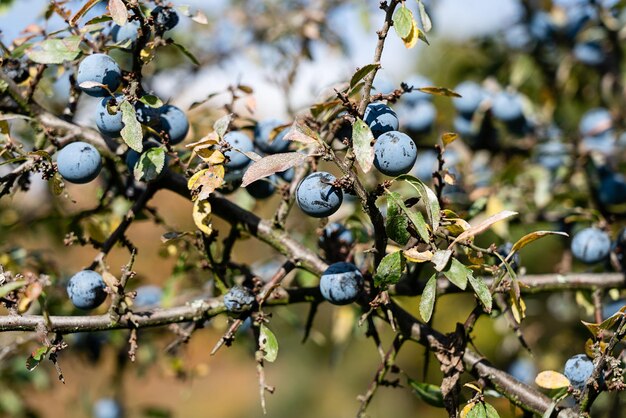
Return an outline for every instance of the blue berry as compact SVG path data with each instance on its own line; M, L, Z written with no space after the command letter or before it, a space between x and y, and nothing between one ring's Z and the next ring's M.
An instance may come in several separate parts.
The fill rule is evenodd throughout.
M454 129L457 133L463 137L471 138L477 135L477 133L472 125L472 121L471 118L467 118L462 115L456 115L453 122Z
M396 112L388 106L382 103L370 103L366 109L363 118L364 121L370 128L374 137L377 138L386 132L398 130L399 122Z
M134 306L138 308L143 308L150 307L159 306L163 297L163 290L159 286L151 285L145 285L137 288L136 291L136 295L134 299Z
M580 62L586 65L591 66L597 66L603 63L606 57L601 45L597 42L580 42L575 45L573 49L574 57Z
M226 194L232 193L240 187L247 165L240 169L226 169L223 185L218 189L221 193Z
M234 285L224 296L224 304L228 312L235 313L240 313L249 310L256 301L254 294L248 288L238 285Z
M515 93L501 92L493 98L492 110L494 117L505 122L514 122L523 118L522 102L519 95Z
M588 264L593 264L604 260L609 254L611 247L611 241L607 233L597 228L590 227L582 230L575 235L571 244L571 249L574 256L581 261Z
M374 145L374 151L375 155L374 162L375 167L382 173L389 176L396 176L407 173L412 169L417 157L417 151L414 141L407 135L401 132L395 131L390 131L379 136Z
M295 169L296 168L292 167L284 171L278 173L278 176L282 178L285 181L289 183L292 181L295 175Z
M97 149L92 145L85 142L75 142L65 146L58 152L57 163L59 174L66 180L72 183L82 184L87 183L95 179L98 175L102 167L101 156Z
M253 151L254 147L252 140L245 134L239 131L232 131L224 135L224 141L228 143L231 147L231 150L225 152L224 155L230 160L223 165L229 170L236 170L244 168L250 163L250 158L243 153Z
M414 134L424 134L430 131L435 121L437 115L437 111L434 105L428 101L421 101L411 107L400 107L398 112L403 126L407 132Z
M354 235L351 230L347 228L338 222L334 222L327 225L323 230L322 234L319 239L319 246L323 248L328 246L337 242L345 246L351 246L354 242Z
M582 117L579 124L579 131L583 137L589 137L598 136L612 129L613 123L611 114L606 108L593 108L585 113Z
M579 390L583 390L587 381L591 376L594 370L594 366L592 360L585 354L578 354L567 360L564 369L564 374L569 380L573 387Z
M552 140L537 146L537 162L544 167L551 171L555 171L560 167L566 164L568 156L568 152L565 144L557 140Z
M468 116L467 119L471 119L471 115L475 112L486 97L486 94L482 87L477 83L472 81L464 81L455 87L454 91L463 97L455 97L452 99L454 107L463 115Z
M123 412L122 408L118 402L113 399L109 398L102 398L95 403L93 409L93 418L123 418Z
M158 130L162 130L163 128L161 125L161 108L156 108L148 105L140 101L135 102L135 111L137 120L142 124L146 125Z
M601 167L599 170L600 181L599 196L599 200L606 205L612 205L626 203L626 179L623 174L617 173L606 167Z
M525 24L519 23L505 29L504 34L504 42L510 49L520 51L529 51L532 49L534 42L532 35L528 27Z
M178 15L174 9L167 7L157 6L152 10L151 15L158 30L163 31L171 30L178 24L179 20Z
M415 163L410 173L414 176L423 181L428 182L432 181L432 173L438 169L438 157L437 152L431 149L427 149L419 152L418 154Z
M124 43L128 41L133 42L137 40L138 36L138 30L140 26L137 21L131 21L124 25L125 26L120 26L116 24L112 27L110 34L112 39L114 43Z
M277 180L277 175L271 175L270 177L257 180L258 181L253 182L246 186L246 189L249 194L256 199L264 199L268 198L275 192Z
M121 82L121 70L117 63L107 55L103 54L92 54L83 59L79 65L76 79L79 86L85 82L95 82L106 86L110 92L114 92L119 86ZM109 95L108 91L103 87L96 86L92 87L80 87L87 94L94 97L104 97Z
M345 305L356 301L362 289L363 283L363 276L357 267L353 264L345 262L339 262L330 265L322 275L320 281L320 290L324 298L331 303L337 305Z
M70 280L67 286L67 293L74 306L80 309L87 310L93 309L101 305L106 298L107 294L105 290L106 285L99 273L91 270L84 270L75 274Z
M274 138L270 138L274 130L278 127L284 125L284 123L275 119L271 119L258 122L255 128L254 139L255 145L262 151L266 153L271 154L286 152L290 146L290 141L284 139L284 138L289 130L288 128L283 129L279 132L276 132Z
M114 99L110 97L106 97L102 99L97 108L96 119L96 123L97 127L102 134L111 138L115 138L120 136L120 133L124 126L122 119L122 113L119 109L119 106L124 99L123 94L116 94ZM116 110L112 114L110 110Z
M189 130L189 122L184 112L178 107L171 105L164 105L159 109L160 117L160 128L168 135L170 144L175 145L183 141L185 138Z
M596 135L591 136L583 137L581 143L586 150L591 151L597 152L608 156L615 152L616 142L616 137L615 133L612 129Z
M337 211L341 205L343 198L343 194L340 188L333 186L333 183L337 180L334 176L326 172L315 172L307 176L299 185L296 192L296 200L298 205L304 213L310 216L318 218L326 217L331 215Z
M508 373L518 380L528 385L532 385L534 381L537 374L537 370L535 365L530 359L522 358L521 359L517 359L509 365L508 369Z
M549 13L543 11L539 11L534 14L531 19L529 28L531 33L535 39L541 42L549 41L554 34L555 30L555 26L553 22Z

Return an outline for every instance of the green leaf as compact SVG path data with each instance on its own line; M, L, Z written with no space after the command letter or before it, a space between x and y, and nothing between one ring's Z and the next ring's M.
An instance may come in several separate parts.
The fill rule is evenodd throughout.
M477 278L471 273L467 276L471 286L478 297L484 308L486 313L490 313L492 309L492 296L489 289L484 282L482 278Z
M165 163L165 150L159 146L154 148L151 148L142 153L133 170L134 176L137 181L143 181L148 182L156 179L163 170Z
M199 66L201 64L200 63L196 57L184 46L178 43L174 42L170 43L178 48L181 52L191 60L194 64Z
M441 217L440 212L440 207L436 194L427 185L420 180L410 175L401 175L395 179L398 180L402 180L407 182L416 189L425 205L432 229L436 231L439 226Z
M5 284L1 286L0 287L0 297L4 297L8 295L10 293L18 289L19 289L27 284L27 282L23 280L19 280L21 281L16 281Z
M390 193L390 195L396 195L396 199L388 198L387 205L388 209L387 211L386 230L389 237L399 244L404 245L408 242L411 236L408 231L408 220L399 207L396 201L402 199L398 193Z
M31 371L35 369L45 357L49 350L49 347L43 346L32 352L26 362L26 366L27 370Z
M448 280L464 291L467 285L468 276L472 274L471 270L464 265L456 259L452 258L450 266L446 271L443 271L443 273Z
M81 40L81 38L77 36L70 36L62 39L48 39L33 45L27 54L29 59L40 64L61 64L67 61L71 61L77 58L81 52L79 47Z
M466 416L468 418L499 418L498 414L494 407L487 403L481 402L476 403Z
M121 131L121 136L124 141L129 147L137 152L141 153L143 149L143 142L142 144L143 137L141 124L138 122L134 106L125 99L120 105L120 109L122 112L122 119L124 127Z
M409 384L413 390L416 395L422 400L428 404L435 407L442 408L444 407L443 398L442 392L439 386L434 385L415 381L413 379L407 378Z
M401 39L407 38L411 32L413 25L412 27L413 16L411 11L403 5L395 11L392 18L393 20L393 25L398 35Z
M421 0L417 0L418 5L421 23L425 32L429 32L432 28L432 23L423 3Z
M26 52L29 48L33 46L33 43L28 42L24 42L24 43L16 47L11 53L11 57L14 58L21 58Z
M150 107L155 108L159 108L163 106L163 103L161 99L156 96L152 95L143 95L139 101L145 104Z
M429 279L423 291L420 302L419 308L421 317L425 322L429 321L432 315L433 310L436 297L437 273L434 273Z
M400 279L405 266L405 260L401 251L396 251L396 252L386 255L381 261L376 271L374 278L374 283L377 287L381 287L397 283Z
M392 192L388 192L388 205L390 200L405 214L414 226L416 230L420 236L425 242L429 242L430 237L426 223L422 214L416 210L412 210L406 207L402 198L398 193Z
M7 82L1 79L0 80L0 94L1 94L5 93L9 86Z
M272 331L267 327L265 325L261 325L260 327L259 342L259 349L264 352L264 359L270 362L274 362L276 360L278 352L278 343L276 338Z
M353 125L352 142L354 153L357 161L362 170L366 173L369 172L373 164L374 158L374 152L373 145L374 137L368 125L361 119L357 118Z
M352 89L363 79L369 74L376 69L380 67L380 64L373 63L375 64L368 64L358 69L352 77L350 81L350 88Z

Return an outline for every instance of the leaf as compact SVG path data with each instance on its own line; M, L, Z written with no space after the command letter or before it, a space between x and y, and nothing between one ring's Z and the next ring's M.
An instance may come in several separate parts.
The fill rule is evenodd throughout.
M535 383L539 386L546 389L558 389L570 386L570 382L567 377L560 373L551 370L540 372L535 379Z
M374 283L376 287L381 287L397 283L400 279L405 266L405 261L401 251L396 251L396 252L386 255L381 261L376 271L374 278Z
M109 0L108 4L108 8L112 18L115 23L120 26L124 26L128 20L128 11L123 1L121 0Z
M443 397L440 387L432 384L418 382L411 379L407 378L409 384L413 390L416 395L422 400L428 404L435 407L444 408Z
M171 44L178 48L181 52L191 60L194 64L199 66L201 64L200 63L196 57L184 46L180 44L175 42L171 42Z
M594 337L597 337L601 331L606 330L611 330L626 313L626 305L617 312L606 319L600 323L592 323L584 321L581 321L584 326L591 332Z
M350 89L354 88L357 84L369 74L376 69L380 67L380 63L375 63L371 64L368 64L360 68L355 72L350 81Z
M90 88L98 87L103 88L108 90L108 86L101 83L99 83L95 81L86 81L79 84L79 87L83 89L92 89Z
M389 198L387 202L387 208L386 230L389 237L400 245L405 245L409 240L411 236L408 230L408 225L409 221L397 204L396 201L401 199L399 193L389 193L397 195L397 199L393 199Z
M499 418L498 414L494 407L487 403L483 402L479 402L474 404L471 409L464 415L468 418Z
M513 253L521 249L532 242L543 237L550 235L559 235L567 237L569 236L567 233L558 231L536 231L526 235L521 238L514 244L512 248L511 253ZM511 257L507 257L507 261L508 259Z
M452 283L464 291L467 285L468 276L472 274L471 270L455 258L452 258L450 266L447 270L443 271L444 276Z
M310 128L300 121L296 120L292 125L290 129L283 138L284 140L297 142L305 144L312 144L320 142L319 135L311 130Z
M407 37L402 38L404 45L408 50L414 47L419 39L423 39L427 44L429 43L418 27L416 22L411 15L411 29Z
M102 0L88 0L70 20L69 23L71 26L75 26L78 20L87 12L94 6Z
M452 90L442 87L434 87L430 86L432 87L425 87L416 89L427 94L436 95L454 97L461 97L461 95Z
M206 200L217 188L221 187L224 181L224 175L225 173L223 165L216 165L199 171L190 178L188 182L188 188L192 193L192 200Z
M401 195L395 192L388 192L388 205L390 201L401 210L411 222L416 230L420 236L425 242L429 242L430 236L423 216L420 212L407 208L402 199Z
M436 266L434 266L437 271L442 271L447 265L452 255L452 250L438 250L433 254L432 263Z
M395 179L407 182L414 187L424 202L433 232L436 231L439 226L441 217L439 204L436 194L427 185L420 180L410 175L401 175Z
M423 28L425 32L429 32L432 28L432 23L423 3L421 0L417 0L420 17L420 19L422 23Z
M163 106L163 102L162 101L159 97L152 95L145 95L141 97L139 101L152 108L159 108Z
M403 250L403 254L408 261L412 262L421 263L431 261L434 255L430 250L422 251L424 252L419 252L416 247L414 247L406 250Z
M394 13L392 18L394 27L399 37L403 40L409 36L412 30L413 26L413 15L410 9L402 5L402 7L396 9Z
M141 124L138 122L134 106L129 101L125 100L120 103L120 109L122 113L122 120L124 127L121 131L121 136L124 141L129 147L137 152L141 153L143 149L143 137Z
M278 352L278 343L276 338L272 331L266 326L262 324L260 327L259 339L258 343L259 345L259 349L264 352L264 359L270 362L274 362L276 360Z
M442 140L444 147L448 146L448 145L456 140L459 136L457 133L449 132L447 132L442 135Z
M165 150L159 146L148 150L142 153L133 170L134 176L137 181L144 181L148 182L156 179L163 170L165 163Z
M189 235L189 232L185 232L169 231L171 232L167 232L161 236L161 242L163 243L167 243L171 241L177 240L187 235Z
M352 145L356 159L364 173L370 172L374 159L374 150L373 145L374 137L368 125L361 119L357 118L353 125L352 140Z
M287 170L292 167L303 164L308 157L306 154L298 152L290 152L288 153L279 153L266 156L257 161L253 162L246 171L243 177L241 186L244 187L262 178L268 177L277 172L281 172Z
M10 293L26 285L28 283L24 280L20 280L18 281L14 281L0 286L0 298L5 297Z
M191 19L197 23L204 25L208 25L208 19L205 13L200 10L197 10L191 17Z
M20 300L18 306L18 311L21 315L28 310L32 303L34 301L39 298L43 290L42 284L38 282L33 282L25 289L24 296Z
M221 140L223 138L227 131L232 121L233 114L231 113L221 117L213 123L213 128Z
M432 314L436 297L437 279L437 273L434 273L428 280L421 297L419 308L420 314L425 322L430 321Z
M492 297L491 293L489 289L485 284L483 279L479 277L475 277L471 272L467 277L471 286L478 297L484 308L486 313L490 313L492 309Z
M26 362L26 367L29 372L35 369L45 357L45 356L49 351L51 347L43 346L32 352Z
M206 163L210 165L214 165L221 164L225 159L224 154L218 150L205 147L198 147L194 149L194 150L198 156Z
M206 200L195 200L192 213L193 220L197 228L205 234L209 236L212 232L211 217L211 207L210 203Z
M28 58L34 62L41 64L61 64L67 61L71 61L77 58L81 52L79 46L81 38L77 36L70 36L62 39L48 39L33 45L27 53Z
M449 250L457 243L468 239L485 231L491 227L495 223L503 220L507 218L519 214L516 212L505 210L487 218L477 225L473 226L456 237L448 247Z

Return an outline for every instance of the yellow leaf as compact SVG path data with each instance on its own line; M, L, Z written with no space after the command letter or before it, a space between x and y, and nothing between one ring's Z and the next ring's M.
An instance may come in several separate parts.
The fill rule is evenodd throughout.
M192 193L192 200L206 200L213 191L222 185L225 173L224 167L221 165L215 165L217 166L212 166L206 169L201 170L193 175L188 182L188 188Z
M482 389L476 385L472 383L465 383L464 386L469 388L477 392L478 393L482 393Z
M475 404L476 403L472 402L468 404L461 410L460 414L460 418L466 418L468 414L472 409L475 405Z
M206 163L210 165L215 165L220 164L224 161L225 157L221 151L207 148L196 148L195 150L198 156Z
M496 223L508 218L509 217L514 216L518 214L517 212L509 211L505 210L498 213L489 217L481 222L477 225L473 226L461 234L449 245L448 249L450 249L457 243L468 239L485 231L491 227Z
M459 135L456 133L451 132L447 132L442 135L442 140L444 147L445 147L456 140L457 139Z
M412 18L412 26L411 30L408 35L408 36L402 39L406 48L409 49L413 48L417 43L419 39L420 30L417 26L417 24L414 18Z
M433 258L433 253L429 250L421 252L415 247L408 249L403 251L404 256L407 260L412 262L421 263L429 261Z
M211 218L211 207L209 202L205 200L196 200L194 203L192 214L194 222L200 231L207 235L210 235L212 231Z
M537 375L535 379L535 383L539 386L546 389L558 389L570 386L570 382L567 377L555 371L547 370L549 371L543 371Z
M212 132L207 135L198 141L190 144L186 145L187 148L195 148L202 145L214 145L218 144L220 140L219 136L216 132Z
M195 173L188 181L187 187L189 190L193 190L195 184L198 180L204 173L208 171L208 169L204 169Z
M352 331L356 320L355 311L351 306L344 306L335 310L333 321L333 325L331 334L332 340L335 344L341 344L346 342Z

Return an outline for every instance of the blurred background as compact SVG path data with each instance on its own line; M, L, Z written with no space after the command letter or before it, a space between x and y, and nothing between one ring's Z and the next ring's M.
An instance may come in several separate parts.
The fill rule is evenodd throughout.
M376 1L287 1L190 0L171 2L176 6L188 5L206 14L208 25L186 18L169 34L193 53L203 65L196 67L174 48L166 48L145 69L146 90L184 109L219 93L188 113L193 128L189 143L204 136L229 98L221 92L239 82L255 89L248 103L253 119L277 118L291 121L296 113L327 97L333 87L348 80L357 67L370 63L383 17ZM28 352L38 347L36 338L20 333L0 333L0 413L8 417L89 417L96 400L112 396L122 400L128 417L261 417L252 331L242 330L232 347L224 347L212 358L208 353L229 325L224 317L213 319L174 354L163 351L176 337L170 329L140 331L136 364L129 364L126 331L68 336L69 348L59 356L66 384L57 383L56 372L48 361L29 373L24 366ZM389 92L414 75L426 77L432 85L453 88L465 79L507 85L512 81L534 102L542 103L547 88L538 77L539 72L514 45L525 35L509 32L525 16L524 4L515 0L438 0L426 2L435 29L428 34L429 42L407 51L398 37L390 35L383 54L382 69L374 84L375 92ZM354 323L360 313L352 307L321 306L308 342L301 344L308 307L273 308L272 328L281 344L277 362L266 365L267 381L277 389L267 403L268 417L353 417L358 409L357 395L364 394L380 363L375 346ZM53 197L46 182L34 178L29 191L0 201L0 261L8 270L37 270L43 265L53 266L51 295L59 297L50 310L57 314L73 312L63 301L66 278L90 263L96 252L84 246L63 247L62 239L73 216L92 207L102 191L100 185L68 185L66 198ZM587 333L578 321L593 319L588 294L567 292L526 297L528 317L522 328L533 353L526 353L504 319L481 318L473 332L476 348L499 367L515 371L532 381L538 370L561 370L566 358L583 351ZM485 160L484 155L477 160L504 186L475 194L475 184L463 192L466 200L525 209L523 221L509 224L505 230L481 235L478 245L514 241L532 230L569 228L543 214L587 206L589 198L581 191L571 195L563 185L551 189L549 172L525 166L527 159ZM138 275L133 285L156 284L165 288L164 307L198 293L207 283L204 273L191 269L184 242L161 242L164 232L194 230L189 202L164 190L151 202L163 219L138 219L127 235L140 250L135 266ZM48 33L66 26L58 16L45 21L46 0L0 0L0 39L6 46L20 41L29 25L38 24ZM550 112L565 142L576 134L581 113L602 102L598 92L584 85L594 83L593 72L574 68L572 78L577 85L570 101ZM445 417L443 410L431 407L410 394L410 388L382 388L367 411L370 417ZM523 269L529 274L554 272L571 263L567 258L568 240L547 237L540 245L527 247L521 252ZM465 294L439 297L433 326L442 332L453 331L457 321L464 321L474 305L474 298ZM282 258L252 238L235 245L234 261L251 264L258 275L271 276ZM433 356L426 372L423 347L410 343L400 353L398 365L412 379L438 384L442 379ZM49 68L52 77L43 81L35 96L50 109L60 112L68 98L68 72L62 66ZM436 128L422 138L422 146L433 145L442 132L454 131L455 110L449 98L436 96ZM121 198L106 216L93 215L81 219L82 227L95 237L113 229L129 207ZM316 222L297 214L289 217L288 230L309 248L316 249ZM273 216L279 196L258 203L240 190L230 198L265 218ZM81 98L75 122L93 127L96 99ZM476 155L461 146L456 152L459 175L476 172ZM113 273L129 261L126 250L117 248L106 259ZM522 416L503 399L490 399L503 417ZM358 217L359 209L348 201L332 220ZM547 0L541 6L558 20L570 5L555 6ZM398 298L403 307L417 315L419 298ZM294 283L314 285L317 279L298 272L289 278ZM110 52L123 67L130 62L127 53L115 50ZM92 9L83 21L105 13L105 1ZM305 54L300 48L301 31L307 31L310 40ZM603 394L598 403L599 411L617 401ZM14 136L26 135L27 123L11 126ZM215 228L225 237L228 226L216 219ZM83 2L69 0L64 6L77 11ZM567 186L579 190L580 181L575 175ZM393 335L383 330L384 345L389 346ZM575 264L572 269L582 271L590 268ZM417 14L416 1L406 3Z

